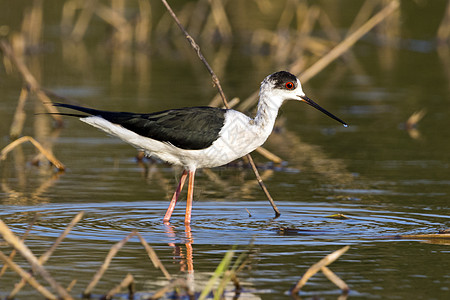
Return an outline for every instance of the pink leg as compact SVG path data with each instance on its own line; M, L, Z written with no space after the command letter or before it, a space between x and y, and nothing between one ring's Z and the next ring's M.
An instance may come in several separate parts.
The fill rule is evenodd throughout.
M193 199L194 180L195 174L195 170L191 171L189 171L189 174L188 191L186 207L185 222L187 224L189 224L191 219L191 215Z
M167 210L164 218L163 221L165 223L169 222L170 219L173 212L178 199L180 193L182 189L186 179L188 172L185 170L184 170L180 179L180 181Z

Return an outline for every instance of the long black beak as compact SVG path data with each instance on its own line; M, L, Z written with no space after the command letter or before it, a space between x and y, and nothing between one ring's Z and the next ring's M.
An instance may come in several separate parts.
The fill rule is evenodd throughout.
M332 118L341 123L346 127L349 125L342 120L329 112L320 106L312 100L306 96L298 96L303 100L299 100L306 103L320 111L325 114Z

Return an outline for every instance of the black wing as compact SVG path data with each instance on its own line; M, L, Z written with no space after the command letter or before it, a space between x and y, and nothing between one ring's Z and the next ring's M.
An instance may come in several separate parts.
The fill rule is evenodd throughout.
M149 114L144 114L125 112L116 112L104 111L66 104L59 103L54 105L87 113L88 115L100 116L106 120L119 125L140 135L163 142L168 142L175 146L183 149L196 150L207 148L218 138L220 131L224 124L225 114L226 110L224 109L209 107L193 107L177 109L173 109ZM65 114L67 115L84 117L86 116L75 114Z

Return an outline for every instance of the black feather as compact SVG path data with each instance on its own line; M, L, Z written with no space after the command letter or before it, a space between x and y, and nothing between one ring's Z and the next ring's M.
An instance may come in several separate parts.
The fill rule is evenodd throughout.
M294 88L297 88L297 80L296 76L286 71L279 71L270 75L269 80L271 80L274 84L275 88L284 89L286 89L285 85L287 82L291 82L294 84Z
M183 149L195 150L204 149L210 146L219 137L219 133L224 124L226 110L224 109L209 107L193 107L177 109L173 109L154 113L144 114L125 112L114 112L98 110L89 108L66 104L57 103L55 106L63 107L80 111L90 115L99 116L112 123L117 124L140 135L163 142L166 142Z

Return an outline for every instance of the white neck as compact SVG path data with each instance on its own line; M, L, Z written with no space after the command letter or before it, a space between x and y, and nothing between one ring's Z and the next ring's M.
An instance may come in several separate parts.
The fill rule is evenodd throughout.
M273 93L273 89L268 90L267 86L262 86L260 92L260 98L258 103L256 115L254 119L255 125L261 128L262 130L271 132L273 128L279 109L284 101L283 97L277 93Z
M260 127L266 127L270 128L271 131L273 127L280 107L280 105L277 105L269 99L264 99L261 97L258 104L257 108L257 112L255 118L254 117L255 125L256 125Z

